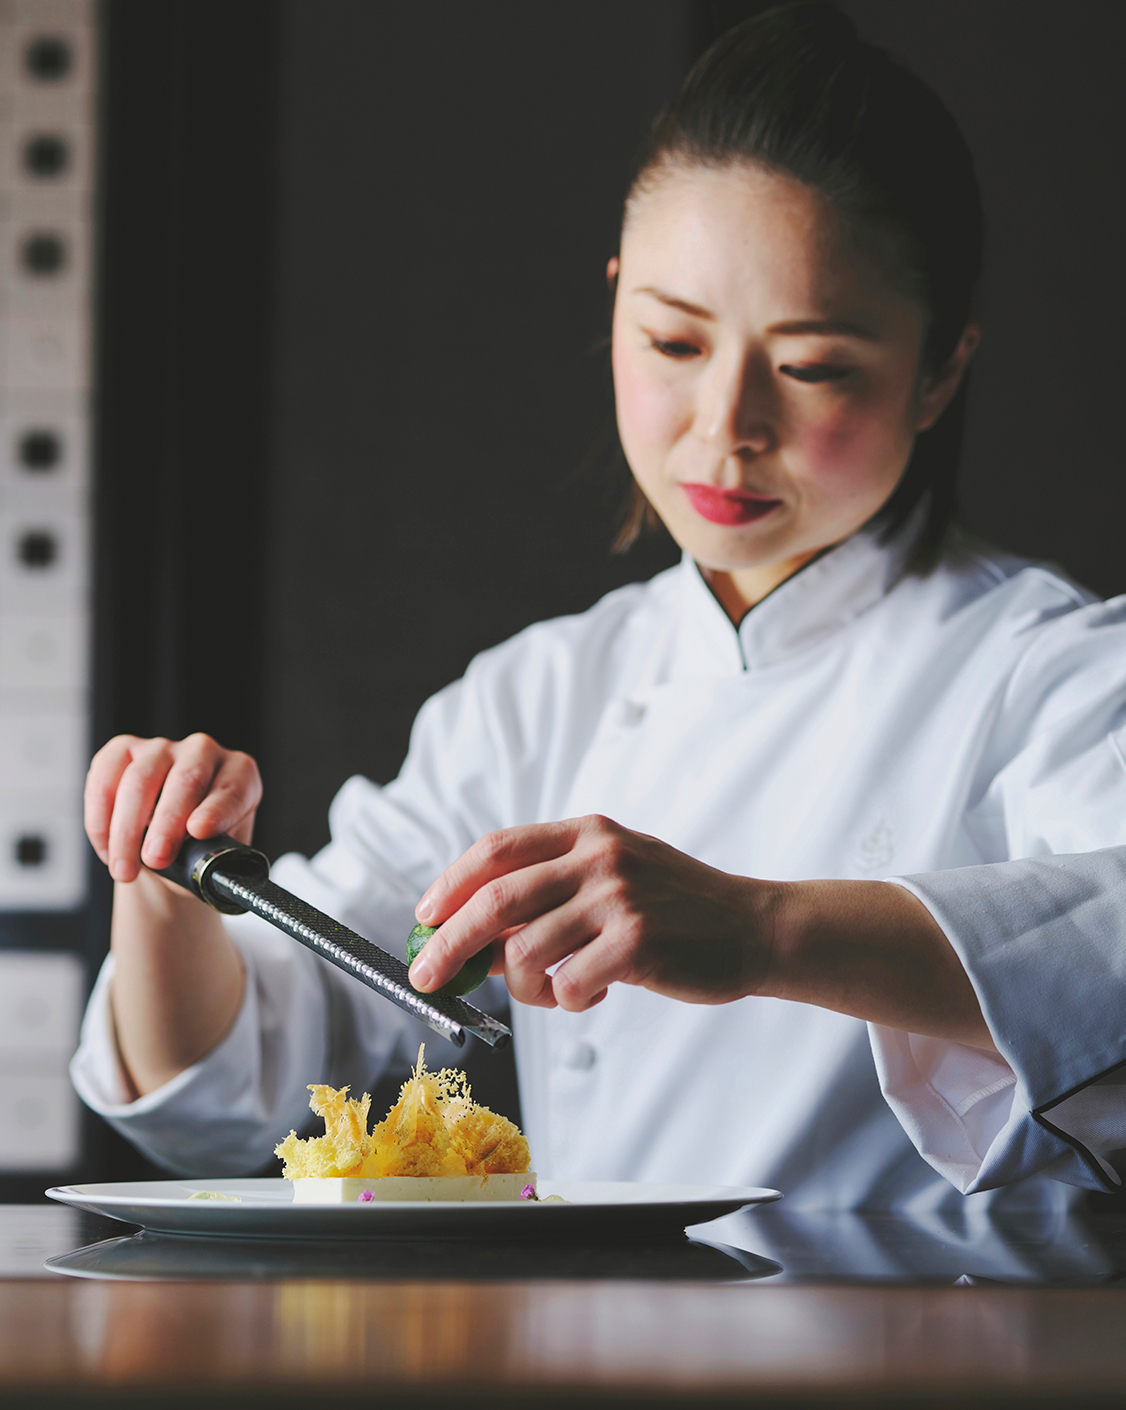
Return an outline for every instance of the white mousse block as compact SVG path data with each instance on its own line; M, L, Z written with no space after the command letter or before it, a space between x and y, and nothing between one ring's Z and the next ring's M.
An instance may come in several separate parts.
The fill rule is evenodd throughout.
M536 1186L536 1173L528 1172L521 1174L500 1174L460 1177L301 1178L293 1181L293 1203L312 1204L332 1204L359 1202L361 1193L369 1191L374 1201L461 1202L468 1201L518 1201L525 1186Z

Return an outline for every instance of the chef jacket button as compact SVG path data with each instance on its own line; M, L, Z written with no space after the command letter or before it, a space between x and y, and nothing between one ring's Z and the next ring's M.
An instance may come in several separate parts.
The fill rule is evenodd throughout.
M580 1071L586 1071L593 1067L596 1061L597 1054L593 1045L584 1040L575 1042L563 1051L561 1058L562 1064L569 1069Z
M646 713L646 707L642 704L626 699L620 699L612 702L608 708L606 718L611 728L624 729L634 729L642 722Z

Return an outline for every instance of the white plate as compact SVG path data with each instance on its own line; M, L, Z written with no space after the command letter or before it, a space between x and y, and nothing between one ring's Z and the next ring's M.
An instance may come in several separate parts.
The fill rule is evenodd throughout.
M558 1194L569 1203L495 1202L451 1203L396 1202L316 1206L293 1204L291 1183L277 1178L259 1178L87 1184L58 1187L45 1192L53 1199L158 1232L205 1237L312 1238L547 1238L595 1235L611 1239L677 1231L713 1220L751 1204L770 1202L781 1197L778 1191L763 1188L611 1182L537 1182L540 1195ZM240 1196L241 1203L190 1199L200 1189Z

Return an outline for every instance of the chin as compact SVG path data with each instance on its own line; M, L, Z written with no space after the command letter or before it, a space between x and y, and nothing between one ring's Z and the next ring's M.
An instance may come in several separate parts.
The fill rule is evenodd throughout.
M790 558L800 551L785 545L779 545L776 540L752 545L730 542L731 530L721 535L699 534L674 535L680 546L704 569L732 573L763 568Z

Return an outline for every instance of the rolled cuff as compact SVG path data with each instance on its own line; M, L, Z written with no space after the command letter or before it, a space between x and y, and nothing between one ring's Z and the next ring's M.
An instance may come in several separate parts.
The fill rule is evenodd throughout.
M940 925L966 969L999 1054L870 1025L872 1047L884 1096L920 1154L958 1189L967 1194L1040 1174L1089 1189L1117 1188L1114 1153L1126 1147L1126 1057L1121 1007L1126 988L1126 847L1075 856L1041 858L893 879L918 897Z

